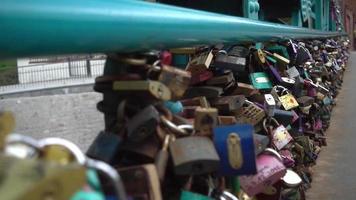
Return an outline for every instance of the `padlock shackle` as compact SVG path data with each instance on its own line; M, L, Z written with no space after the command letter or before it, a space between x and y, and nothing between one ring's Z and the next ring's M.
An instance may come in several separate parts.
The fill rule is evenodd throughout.
M269 118L265 118L263 121L263 127L266 132L269 133L268 129L267 128L267 123L270 124L270 122L273 122L277 128L279 125L280 125L278 121L274 118L272 117L267 117Z
M164 125L175 134L181 136L189 136L189 134L184 129L180 128L172 122L167 119L164 115L161 115L160 117L161 121L163 124Z

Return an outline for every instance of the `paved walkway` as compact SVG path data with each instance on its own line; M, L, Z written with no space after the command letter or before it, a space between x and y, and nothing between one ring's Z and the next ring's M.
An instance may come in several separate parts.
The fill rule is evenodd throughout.
M353 52L350 59L349 66L345 75L342 89L338 97L336 106L333 112L331 125L327 132L328 138L328 146L323 148L314 170L315 170L312 187L307 194L307 200L349 200L356 199L356 115L356 52Z
M96 103L102 99L102 95L94 92L88 92L88 93L57 95L47 96L29 97L13 98L0 100L0 107L11 111L15 114L16 122L16 127L15 132L18 133L28 135L38 139L46 137L59 137L68 139L78 145L82 150L86 150L99 132L104 126L103 114L96 110Z

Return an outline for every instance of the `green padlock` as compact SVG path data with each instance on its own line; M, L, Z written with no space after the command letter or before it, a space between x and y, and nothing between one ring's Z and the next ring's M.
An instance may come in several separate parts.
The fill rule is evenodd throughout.
M250 74L250 80L253 86L257 89L270 89L272 88L272 84L267 74L263 72L256 72L258 73L254 73Z
M83 189L82 189L74 194L71 198L71 200L105 200L105 196L104 195L101 191L101 186L100 181L98 175L96 171L92 169L88 169L86 173L87 183L90 187L91 190Z
M199 193L195 193L188 191L182 191L180 198L180 200L213 200L213 199L204 195L198 194Z

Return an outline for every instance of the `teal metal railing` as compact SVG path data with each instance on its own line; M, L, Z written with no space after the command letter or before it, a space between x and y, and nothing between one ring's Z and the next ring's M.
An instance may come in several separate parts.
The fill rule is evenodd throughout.
M126 0L62 0L58 1L42 0L2 0L0 4L0 58L4 58L56 54L91 53L128 52L142 51L150 49L160 49L198 45L205 45L223 43L229 43L274 41L287 39L320 38L339 36L343 33L316 30L264 22L239 17L235 17L159 4L140 1Z

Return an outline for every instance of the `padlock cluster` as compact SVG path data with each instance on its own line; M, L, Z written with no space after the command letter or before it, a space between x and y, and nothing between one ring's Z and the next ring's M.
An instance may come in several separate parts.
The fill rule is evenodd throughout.
M328 128L332 109L336 102L336 97L342 84L343 74L347 66L349 41L344 38L301 41L289 41L263 44L226 46L220 45L206 47L175 49L137 54L116 54L108 57L104 75L97 78L94 89L103 94L103 99L96 107L105 114L105 130L99 134L87 152L88 156L108 163L117 169L122 179L128 199L286 199L304 199L306 190L312 181L312 167L315 163L322 146L326 145L325 130ZM187 60L183 68L172 67L172 61L177 64L177 58Z

